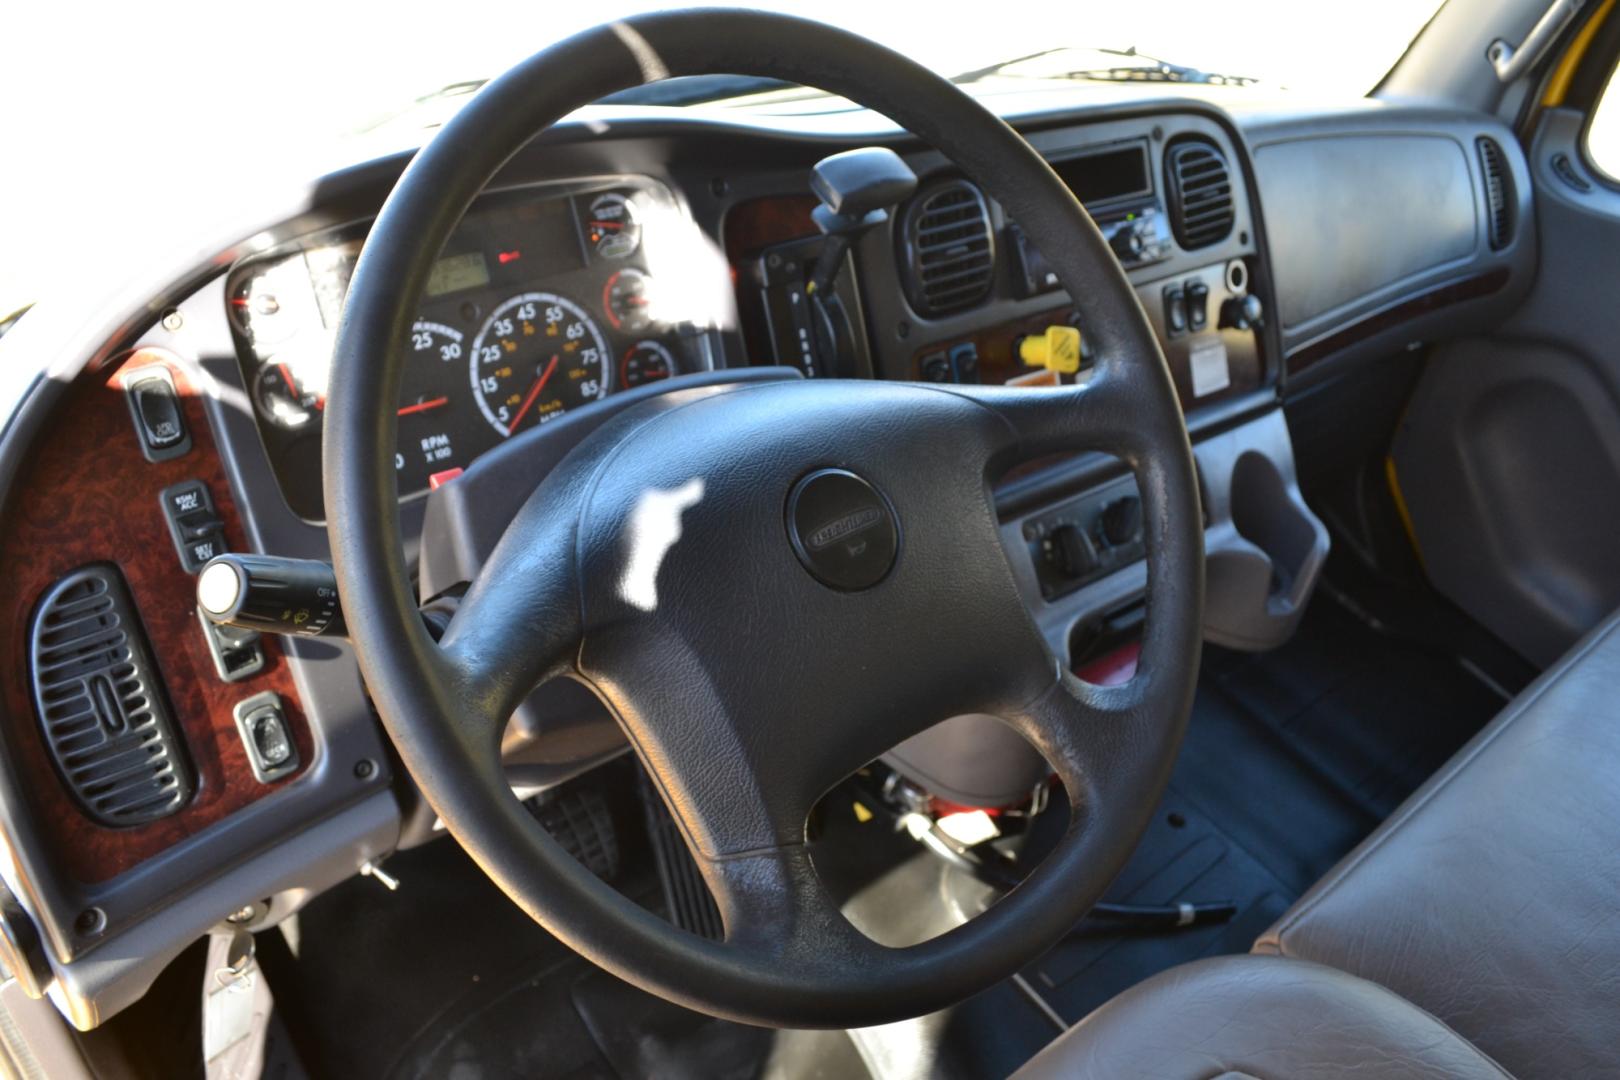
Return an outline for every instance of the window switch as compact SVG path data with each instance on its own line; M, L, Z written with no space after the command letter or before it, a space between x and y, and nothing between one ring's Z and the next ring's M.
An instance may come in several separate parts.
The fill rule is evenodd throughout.
M150 364L125 374L122 383L143 454L149 461L158 462L182 456L191 449L191 440L186 426L180 398L170 373L162 364Z

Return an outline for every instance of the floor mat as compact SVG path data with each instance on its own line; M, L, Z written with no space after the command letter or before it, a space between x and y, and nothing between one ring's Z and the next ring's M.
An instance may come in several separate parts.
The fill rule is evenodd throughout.
M452 1076L460 1080L626 1080L654 1075L671 1080L702 1077L822 1080L865 1077L867 1070L844 1032L777 1032L719 1020L656 999L595 968L547 933L498 890L453 839L446 837L389 858L387 867L402 883L394 894L368 878L356 877L329 891L298 915L292 949L262 947L265 969L308 1071L315 1078L416 1080ZM622 761L577 781L613 804L618 874L612 884L632 899L656 910L663 902L635 794L634 764Z
M1026 975L1058 1012L1072 1022L1140 980L1171 966L1207 955L1246 952L1254 938L1496 713L1503 703L1500 693L1452 655L1376 629L1330 594L1319 593L1290 643L1267 654L1245 654L1206 646L1197 698L1185 743L1160 812L1106 899L1121 902L1235 901L1239 912L1229 924L1164 934L1129 933L1087 924L1030 968Z
M1154 973L1201 956L1239 952L1501 707L1501 691L1431 642L1387 632L1324 589L1288 646L1255 656L1208 647L1189 731L1166 797L1137 851L1107 896L1118 903L1233 900L1239 911L1231 922L1174 932L1134 932L1088 921L1022 974L944 1013L861 1032L775 1032L714 1020L651 997L588 965L531 922L448 838L388 860L404 885L397 895L358 877L322 897L299 918L298 958L272 974L278 998L305 1016L288 1018L314 1076L415 1078L704 1076L727 1077L1003 1077L1092 1008ZM847 801L822 815L817 869L856 922L880 939L937 932L949 925L961 890L948 888L943 864ZM654 907L662 898L631 775L602 770L587 781L631 799L618 888Z

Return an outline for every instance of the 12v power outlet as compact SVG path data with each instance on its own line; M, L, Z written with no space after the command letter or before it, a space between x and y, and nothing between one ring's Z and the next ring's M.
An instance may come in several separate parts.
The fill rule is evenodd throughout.
M822 469L801 478L790 493L787 506L787 529L796 554L809 573L825 584L848 592L868 588L883 580L893 564L898 546L898 528L894 512L884 497L864 479L844 469Z

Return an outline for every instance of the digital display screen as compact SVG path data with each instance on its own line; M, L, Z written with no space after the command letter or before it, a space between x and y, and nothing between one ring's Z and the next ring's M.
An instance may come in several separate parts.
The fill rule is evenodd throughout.
M434 264L425 288L425 296L435 297L448 293L488 285L490 281L488 265L482 252L475 251L443 258Z
M1052 163L1053 168L1082 204L1089 205L1151 192L1146 149L1139 143L1122 148Z

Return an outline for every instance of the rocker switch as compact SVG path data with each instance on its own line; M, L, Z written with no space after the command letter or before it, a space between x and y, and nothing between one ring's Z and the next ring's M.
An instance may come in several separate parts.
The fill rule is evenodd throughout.
M234 717L255 777L259 782L268 784L296 770L299 764L298 754L280 697L273 692L265 692L246 699L235 706Z
M181 406L181 401L171 374L163 364L150 364L123 375L122 384L143 454L149 461L158 462L181 456L190 451L191 443Z

